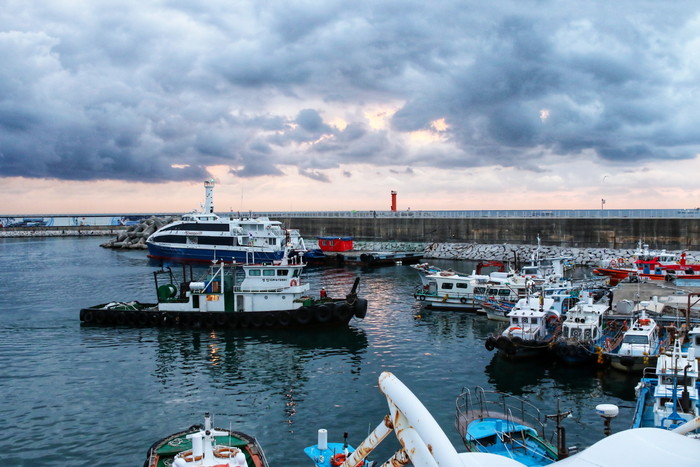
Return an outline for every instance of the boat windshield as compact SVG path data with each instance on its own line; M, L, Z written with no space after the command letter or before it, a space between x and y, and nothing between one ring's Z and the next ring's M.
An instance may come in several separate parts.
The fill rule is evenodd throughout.
M648 345L649 343L648 336L644 335L626 335L623 340L623 343L632 344L641 344Z

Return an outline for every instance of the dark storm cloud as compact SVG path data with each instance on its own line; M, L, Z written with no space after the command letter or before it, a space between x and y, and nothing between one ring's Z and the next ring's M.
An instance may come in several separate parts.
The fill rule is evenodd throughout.
M0 21L0 175L75 180L110 179L147 181L202 180L209 165L228 165L240 177L283 174L282 166L297 166L300 175L319 181L330 181L324 170L354 163L390 166L455 168L498 165L541 171L540 156L548 153L571 158L593 153L603 161L626 162L694 157L700 147L695 100L698 5L687 1L666 5L625 1L607 5L541 1L499 2L498 8L479 2L442 2L434 5L416 1L282 3L221 1L197 3L177 1L154 4L130 1L73 3L13 2L3 6ZM413 148L402 135L419 130L434 131L433 122L440 118L447 123L440 146ZM357 109L390 107L399 105L389 128L375 129ZM340 128L327 121L330 108L347 121Z

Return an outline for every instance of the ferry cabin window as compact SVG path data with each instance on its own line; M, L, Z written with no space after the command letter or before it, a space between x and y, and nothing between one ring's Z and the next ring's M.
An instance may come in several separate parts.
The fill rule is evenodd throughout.
M288 274L288 270L286 269L280 269L276 271L277 276L282 276L286 277Z
M248 271L250 277L251 276L261 276L261 271L258 269L252 269Z
M236 238L226 236L224 237L212 237L200 236L199 239L199 244L208 245L226 246L230 246L236 243L231 240Z
M266 269L266 270L261 271L263 272L263 276L267 277L274 276L275 274L275 270Z
M452 290L453 288L453 283L445 282L444 281L441 285L441 289L448 290Z
M158 242L169 243L178 243L182 244L186 243L186 238L185 236L177 235L158 235L156 238Z

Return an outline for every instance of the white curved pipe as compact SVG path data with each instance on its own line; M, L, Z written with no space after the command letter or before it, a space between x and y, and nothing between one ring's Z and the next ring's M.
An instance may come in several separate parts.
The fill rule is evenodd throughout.
M395 406L405 418L407 423L414 428L423 445L429 445L432 455L439 466L450 467L462 464L457 452L441 428L429 412L415 395L397 378L391 372L382 372L379 378L379 386L391 404ZM414 432L407 433L408 439L415 442ZM399 433L395 425L395 429L398 437ZM396 424L396 416L392 421Z
M691 420L670 431L683 435L684 435L696 429L700 428L700 415Z

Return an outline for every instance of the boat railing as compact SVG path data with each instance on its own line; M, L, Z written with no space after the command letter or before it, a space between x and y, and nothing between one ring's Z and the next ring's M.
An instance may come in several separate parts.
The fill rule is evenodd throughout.
M280 293L286 290L288 287L281 287L265 289L253 288L244 288L240 286L234 286L233 289L234 293L273 293Z
M521 398L497 391L486 391L481 387L476 387L473 393L469 388L463 388L456 400L456 427L460 433L465 433L468 423L476 418L495 417L506 419L507 425L519 424L528 426L536 430L541 437L545 437L546 418L535 405Z

